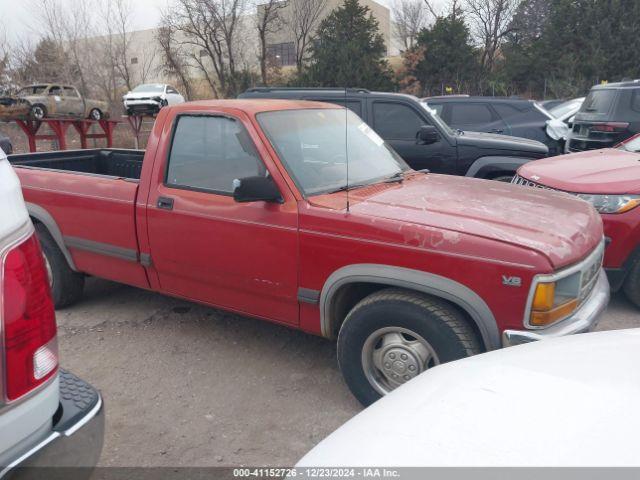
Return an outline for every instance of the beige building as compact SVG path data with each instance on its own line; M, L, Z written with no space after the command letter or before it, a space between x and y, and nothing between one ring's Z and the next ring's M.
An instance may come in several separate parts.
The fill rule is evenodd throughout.
M158 29L147 29L128 33L127 62L133 83L175 83L176 79L168 75L163 67L163 54L157 39ZM259 40L256 23L256 12L242 16L237 27L236 60L238 65L259 71ZM290 26L283 22L267 39L269 52L279 65L283 67L295 66L295 37ZM387 54L393 54L390 13L389 9L373 0L359 0L361 4L368 6L378 23L387 48ZM326 3L311 32L312 36L320 22L341 4L343 0L326 0ZM196 87L202 82L203 89L207 89L201 69L195 67L195 60L191 60L188 75L193 79ZM290 19L291 13L295 7L294 2L305 2L309 0L283 0L283 6L279 16L284 19ZM205 56L206 52L199 51L197 47L184 42L182 48L189 50L188 54L193 59ZM106 37L97 37L88 41L97 40L104 45ZM183 42L182 34L177 34L178 41Z
M295 34L290 25L296 23L296 15L304 9L300 8L300 3L309 0L282 0L283 8L277 12L282 21L276 33L269 34L267 38L269 53L281 67L292 66L296 64L296 41ZM391 17L389 9L373 0L359 0L360 4L369 8L373 16L378 22L380 32L384 39L388 55L392 52ZM343 0L325 0L325 5L310 31L312 36L322 20L341 4Z

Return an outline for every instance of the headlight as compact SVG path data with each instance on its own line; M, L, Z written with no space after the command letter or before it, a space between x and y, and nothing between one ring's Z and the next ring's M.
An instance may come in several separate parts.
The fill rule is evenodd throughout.
M577 272L555 282L542 282L537 284L532 301L531 313L529 323L533 327L544 327L561 320L571 315L578 307L580 291L580 285L581 273Z
M626 212L640 205L640 196L636 195L603 195L577 194L578 197L592 204L598 212L610 214Z

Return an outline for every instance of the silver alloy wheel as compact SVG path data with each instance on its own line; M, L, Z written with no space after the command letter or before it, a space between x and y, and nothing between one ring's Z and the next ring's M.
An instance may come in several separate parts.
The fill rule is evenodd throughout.
M53 272L49 261L46 255L44 253L42 254L47 274L49 286L52 291L53 289L53 283L54 279L53 276Z
M386 394L415 377L429 368L439 364L440 362L434 349L423 337L408 329L400 327L386 327L377 330L370 335L365 342L362 351L362 364L365 375L372 386L382 395Z
M92 109L90 113L90 117L94 120L98 121L101 120L102 116L100 110L96 109Z
M35 105L37 106L32 107L32 113L33 117L37 120L41 120L45 117L45 113L43 108L41 106Z

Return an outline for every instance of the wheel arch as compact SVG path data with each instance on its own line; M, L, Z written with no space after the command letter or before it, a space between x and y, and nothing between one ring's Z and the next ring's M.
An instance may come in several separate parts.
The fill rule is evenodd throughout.
M494 315L481 297L467 287L451 279L430 273L400 267L372 264L357 264L344 267L332 273L325 283L320 295L319 304L322 336L334 339L348 312L358 301L372 293L383 288L396 287L427 294L448 301L467 315L487 351L501 347L500 336Z
M70 268L74 271L78 271L71 255L64 242L63 236L54 218L49 213L47 210L40 206L26 201L26 204L29 215L34 223L42 223L47 229L63 254L68 263Z
M466 177L485 178L490 178L493 176L498 176L501 174L515 174L519 167L535 159L533 158L516 157L496 156L488 156L479 158L472 164L465 175Z

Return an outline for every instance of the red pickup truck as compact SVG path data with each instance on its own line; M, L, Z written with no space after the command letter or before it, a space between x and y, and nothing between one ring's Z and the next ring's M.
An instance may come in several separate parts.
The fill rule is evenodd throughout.
M604 264L613 292L622 289L626 295L636 306L640 307L640 207L640 135L636 135L613 148L574 153L553 159L533 162L520 168L513 182L517 184L572 193L592 204L602 215L607 246L604 260Z
M163 109L157 117L146 151L96 150L31 154L9 157L21 180L28 208L39 232L51 273L54 298L59 308L80 298L84 275L93 275L278 323L338 341L338 361L349 388L366 405L432 366L494 348L590 330L609 301L609 285L601 267L604 245L601 217L589 204L566 195L523 188L508 184L412 171L385 142L354 113L326 103L279 100L227 100L189 103Z

